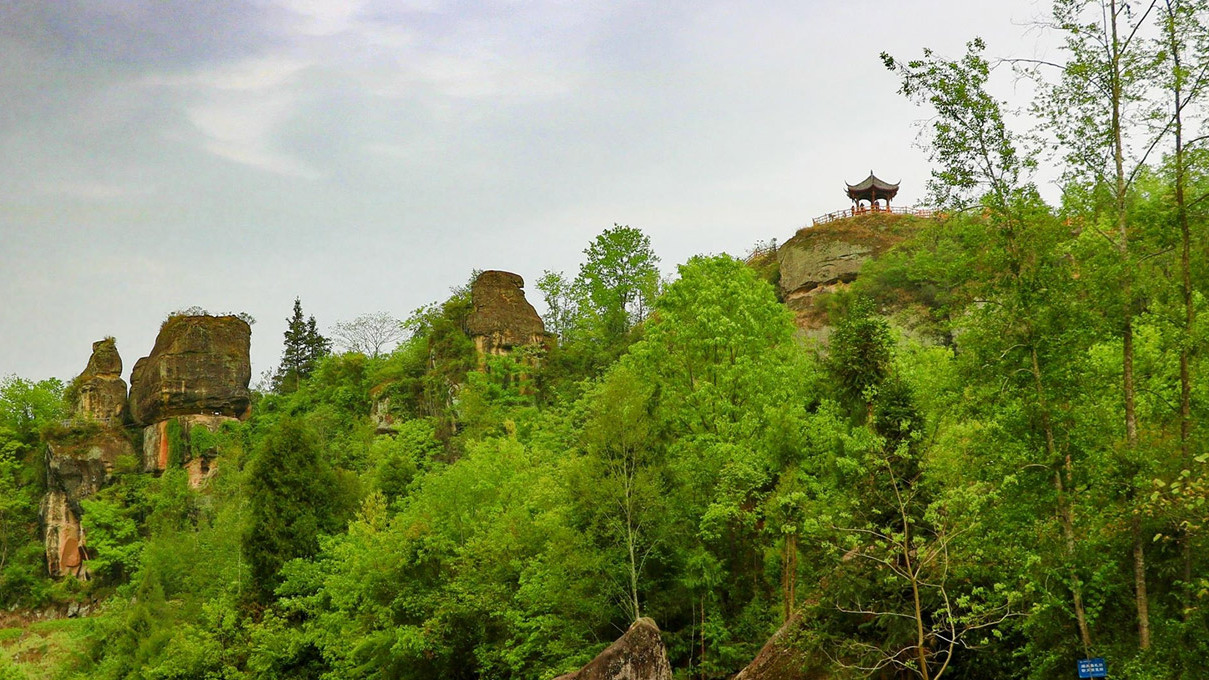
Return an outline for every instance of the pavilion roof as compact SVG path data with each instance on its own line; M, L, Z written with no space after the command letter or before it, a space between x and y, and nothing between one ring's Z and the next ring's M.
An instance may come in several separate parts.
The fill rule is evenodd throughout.
M899 183L889 183L876 177L871 171L868 177L855 185L846 183L848 196L855 200L859 198L868 198L875 193L880 198L893 198L896 194L899 188Z

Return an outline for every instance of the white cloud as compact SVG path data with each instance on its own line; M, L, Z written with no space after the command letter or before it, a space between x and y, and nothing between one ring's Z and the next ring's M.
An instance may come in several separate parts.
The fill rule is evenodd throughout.
M297 104L297 97L289 92L268 90L228 93L212 92L206 102L190 105L186 111L188 118L204 136L204 148L211 153L227 160L269 172L308 179L315 179L320 175L317 170L277 149L274 144L278 129L293 115Z

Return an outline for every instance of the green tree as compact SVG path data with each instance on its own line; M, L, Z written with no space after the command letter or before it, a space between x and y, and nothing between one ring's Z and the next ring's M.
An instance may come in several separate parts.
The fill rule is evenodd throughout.
M536 286L543 294L546 310L542 318L546 331L554 334L564 340L578 323L578 305L575 299L573 285L562 273L546 270L538 280Z
M871 425L879 388L886 379L891 365L893 344L888 323L875 313L872 303L865 299L858 299L846 315L836 326L829 343L828 364L840 389L841 395L850 404L863 406L866 422Z
M642 582L646 563L657 546L658 531L654 526L663 513L662 504L664 493L655 464L656 449L651 430L651 388L639 382L627 367L620 365L607 375L589 399L594 404L583 430L583 445L594 466L594 486L598 489L603 521L610 543L621 548L626 566L622 599L629 622L641 618Z
M1135 183L1156 146L1157 136L1150 124L1158 108L1148 95L1155 77L1156 56L1151 45L1139 35L1159 3L1155 0L1136 7L1123 0L1062 0L1054 4L1054 21L1061 29L1068 58L1057 81L1047 84L1038 109L1065 156L1068 180L1083 180L1109 197L1102 209L1107 228L1102 230L1094 216L1086 223L1104 239L1116 262L1105 261L1102 293L1106 320L1117 329L1121 344L1121 386L1125 456L1133 457L1139 443L1134 327L1135 319L1146 303L1136 274L1145 261L1139 254L1137 226L1131 222L1129 199ZM1145 651L1151 644L1147 582L1145 529L1137 519L1131 526L1138 647Z
M35 382L11 376L0 379L0 603L8 605L20 603L32 606L44 591L41 587L46 575L44 552L39 531L38 508L45 486L43 452L39 432L48 426L57 425L66 414L63 383L53 379Z
M310 376L320 360L330 352L330 342L319 333L314 316L304 317L299 297L295 298L292 317L287 320L287 329L284 334L284 347L281 362L273 378L274 391L280 393L289 393L297 390L301 382Z
M985 216L938 226L970 256L963 257L964 291L958 295L976 319L962 341L983 363L999 367L994 375L1029 376L1029 382L1018 385L1036 418L1030 424L1044 443L1044 464L1052 470L1057 515L1062 531L1077 629L1086 655L1092 644L1081 582L1076 563L1076 535L1073 502L1075 466L1069 452L1064 460L1054 414L1056 398L1072 381L1061 377L1078 364L1078 353L1090 340L1078 335L1086 328L1070 322L1081 315L1070 306L1072 278L1061 255L1064 236L1026 179L1035 161L1019 152L1015 136L1003 121L1003 104L986 92L991 67L982 54L986 45L976 38L967 45L967 54L958 61L944 60L926 49L923 58L902 63L883 53L885 65L898 72L902 80L901 94L936 111L928 140L930 155L939 167L933 171L932 192L940 207L958 211L981 205Z
M1201 0L1164 0L1159 18L1163 61L1162 85L1170 98L1169 125L1172 141L1171 167L1174 220L1179 232L1179 291L1183 309L1179 348L1180 404L1179 408L1181 465L1176 484L1181 490L1193 479L1194 457L1192 396L1193 392L1192 360L1197 349L1195 292L1193 284L1193 223L1196 218L1187 195L1194 165L1191 161L1197 139L1190 150L1185 129L1185 120L1197 114L1209 91L1209 26L1206 21L1209 5ZM1192 586L1193 547L1188 524L1179 527L1183 557L1182 579L1187 589Z
M639 229L621 225L615 225L600 234L584 251L585 260L573 285L580 291L581 309L591 316L606 341L615 344L633 325L645 319L657 292L659 279L657 267L659 260L651 248L649 237Z
M278 421L259 443L255 451L247 481L250 521L243 545L256 594L262 602L268 602L279 581L278 572L288 560L313 555L319 550L319 535L336 531L341 525L343 506L349 500L340 496L336 475L326 460L315 432L297 417L287 416Z

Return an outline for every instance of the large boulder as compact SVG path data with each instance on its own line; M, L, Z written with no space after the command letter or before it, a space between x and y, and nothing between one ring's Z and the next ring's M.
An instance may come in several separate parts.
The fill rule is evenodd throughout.
M541 319L532 305L526 300L523 289L524 281L519 275L503 271L489 270L481 273L472 284L471 295L473 309L466 319L466 330L473 340L480 354L505 354L518 346L544 344L548 337Z
M74 415L108 424L121 424L127 415L127 385L121 377L123 365L113 337L93 343L91 357L84 371L71 383Z
M173 316L162 325L151 354L135 363L131 378L130 410L133 418L139 425L148 426L172 416L202 414L246 418L250 404L249 382L251 374L249 354L251 328L246 322L237 316Z
M826 666L802 649L799 638L802 633L801 618L796 615L785 622L761 649L753 661L736 675L732 680L823 680L831 676L825 672Z
M665 647L661 639L660 630L651 618L641 618L633 623L624 635L578 671L560 676L555 680L671 680L672 674Z

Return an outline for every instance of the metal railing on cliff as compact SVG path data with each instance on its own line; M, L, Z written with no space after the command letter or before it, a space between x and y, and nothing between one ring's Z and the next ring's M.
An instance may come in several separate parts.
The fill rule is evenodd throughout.
M829 213L813 219L812 226L824 224L835 220L869 214L880 213L898 214L926 218L938 216L939 212L925 208L910 208L893 206L888 208L883 208L855 207Z

